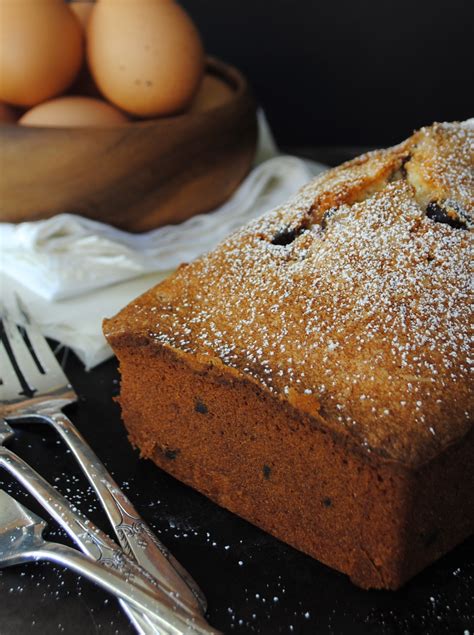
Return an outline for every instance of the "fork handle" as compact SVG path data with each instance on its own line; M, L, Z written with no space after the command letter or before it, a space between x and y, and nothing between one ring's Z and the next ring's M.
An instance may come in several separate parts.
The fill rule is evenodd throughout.
M53 487L37 472L16 454L4 447L0 446L0 466L7 470L48 512L68 534L83 552L102 566L113 566L132 583L142 586L146 582L148 587L148 580L142 582L141 576L143 572L139 570L134 562L125 557L116 544L90 521ZM120 600L122 607L137 630L142 635L168 635L168 632L152 623L150 619L139 613L125 602Z
M110 569L105 569L76 550L60 544L47 542L35 550L34 558L38 560L47 560L68 568L85 577L134 607L138 611L146 614L153 620L163 625L165 634L180 635L202 633L209 635L219 633L211 628L203 630L201 626L193 623L193 619L187 614L178 612L164 601L159 601L143 590L131 585L122 577Z
M124 553L133 558L159 582L175 591L178 602L182 601L183 608L204 614L207 609L206 599L196 583L187 572L174 558L167 549L156 537L115 482L105 467L66 415L62 411L44 416L49 420L71 451L97 495L110 521Z

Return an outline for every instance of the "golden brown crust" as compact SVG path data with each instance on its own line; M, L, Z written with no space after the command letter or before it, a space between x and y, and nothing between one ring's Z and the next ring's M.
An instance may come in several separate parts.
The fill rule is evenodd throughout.
M392 149L367 154L328 172L304 187L295 198L236 233L210 254L179 270L176 274L142 296L105 324L105 333L114 349L139 338L158 348L164 344L185 354L189 360L206 359L257 383L274 396L289 403L341 438L346 437L364 452L411 467L424 464L468 433L472 426L473 391L469 382L469 334L471 295L472 214L474 210L473 160L474 128L467 124L434 124Z
M474 498L472 391L468 382L473 194L473 127L461 124L435 124L394 148L367 154L328 172L304 187L295 198L236 233L210 254L185 267L105 322L105 332L120 361L122 413L132 442L140 448L142 455L219 503L281 539L345 573L359 586L394 589L469 535L474 529L474 508L464 503Z

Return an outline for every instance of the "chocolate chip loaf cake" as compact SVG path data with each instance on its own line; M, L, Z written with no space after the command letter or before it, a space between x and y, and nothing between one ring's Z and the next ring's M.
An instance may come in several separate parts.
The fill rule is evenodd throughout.
M474 528L474 444L472 387L469 382L472 269L470 265L474 206L474 128L471 122L432 125L392 149L371 152L330 171L308 184L291 200L232 235L214 251L181 269L105 322L105 334L119 359L122 378L120 405L131 440L147 458L223 506L297 548L348 575L359 586L394 589L471 534Z

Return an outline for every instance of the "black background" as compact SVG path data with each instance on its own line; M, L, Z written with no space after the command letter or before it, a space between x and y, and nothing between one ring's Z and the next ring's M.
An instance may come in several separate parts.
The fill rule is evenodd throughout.
M437 121L466 119L474 114L473 81L474 2L470 0L398 0L393 2L358 0L182 0L182 4L195 20L202 34L207 51L237 66L247 75L258 98L263 105L279 143L285 145L384 145L400 141L419 126Z

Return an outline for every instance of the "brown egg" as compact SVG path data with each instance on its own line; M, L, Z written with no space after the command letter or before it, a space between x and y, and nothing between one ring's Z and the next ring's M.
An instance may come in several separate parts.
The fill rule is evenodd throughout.
M84 30L86 30L90 16L92 10L94 6L94 2L91 0L73 0L69 5L71 9L75 14L79 20Z
M101 100L78 96L66 96L45 102L31 109L20 118L19 124L27 126L58 127L74 127L89 126L98 127L122 125L128 122L127 117L111 105Z
M143 117L151 117L177 113L189 106L200 84L204 66L204 52L198 32L189 17L179 5L169 0L135 0L131 3L120 0L100 0L94 7L89 22L87 34L88 41L87 48L89 67L98 87L107 99L129 113Z
M12 123L16 122L17 118L18 118L14 110L10 107L4 104L0 103L0 123Z
M200 112L212 110L231 100L234 96L234 92L228 84L211 74L206 74L203 79L197 94L191 104L190 108L190 112Z
M32 106L63 92L73 81L81 66L83 55L83 36L79 22L63 0L0 0L1 35L0 42L0 101L21 106Z

